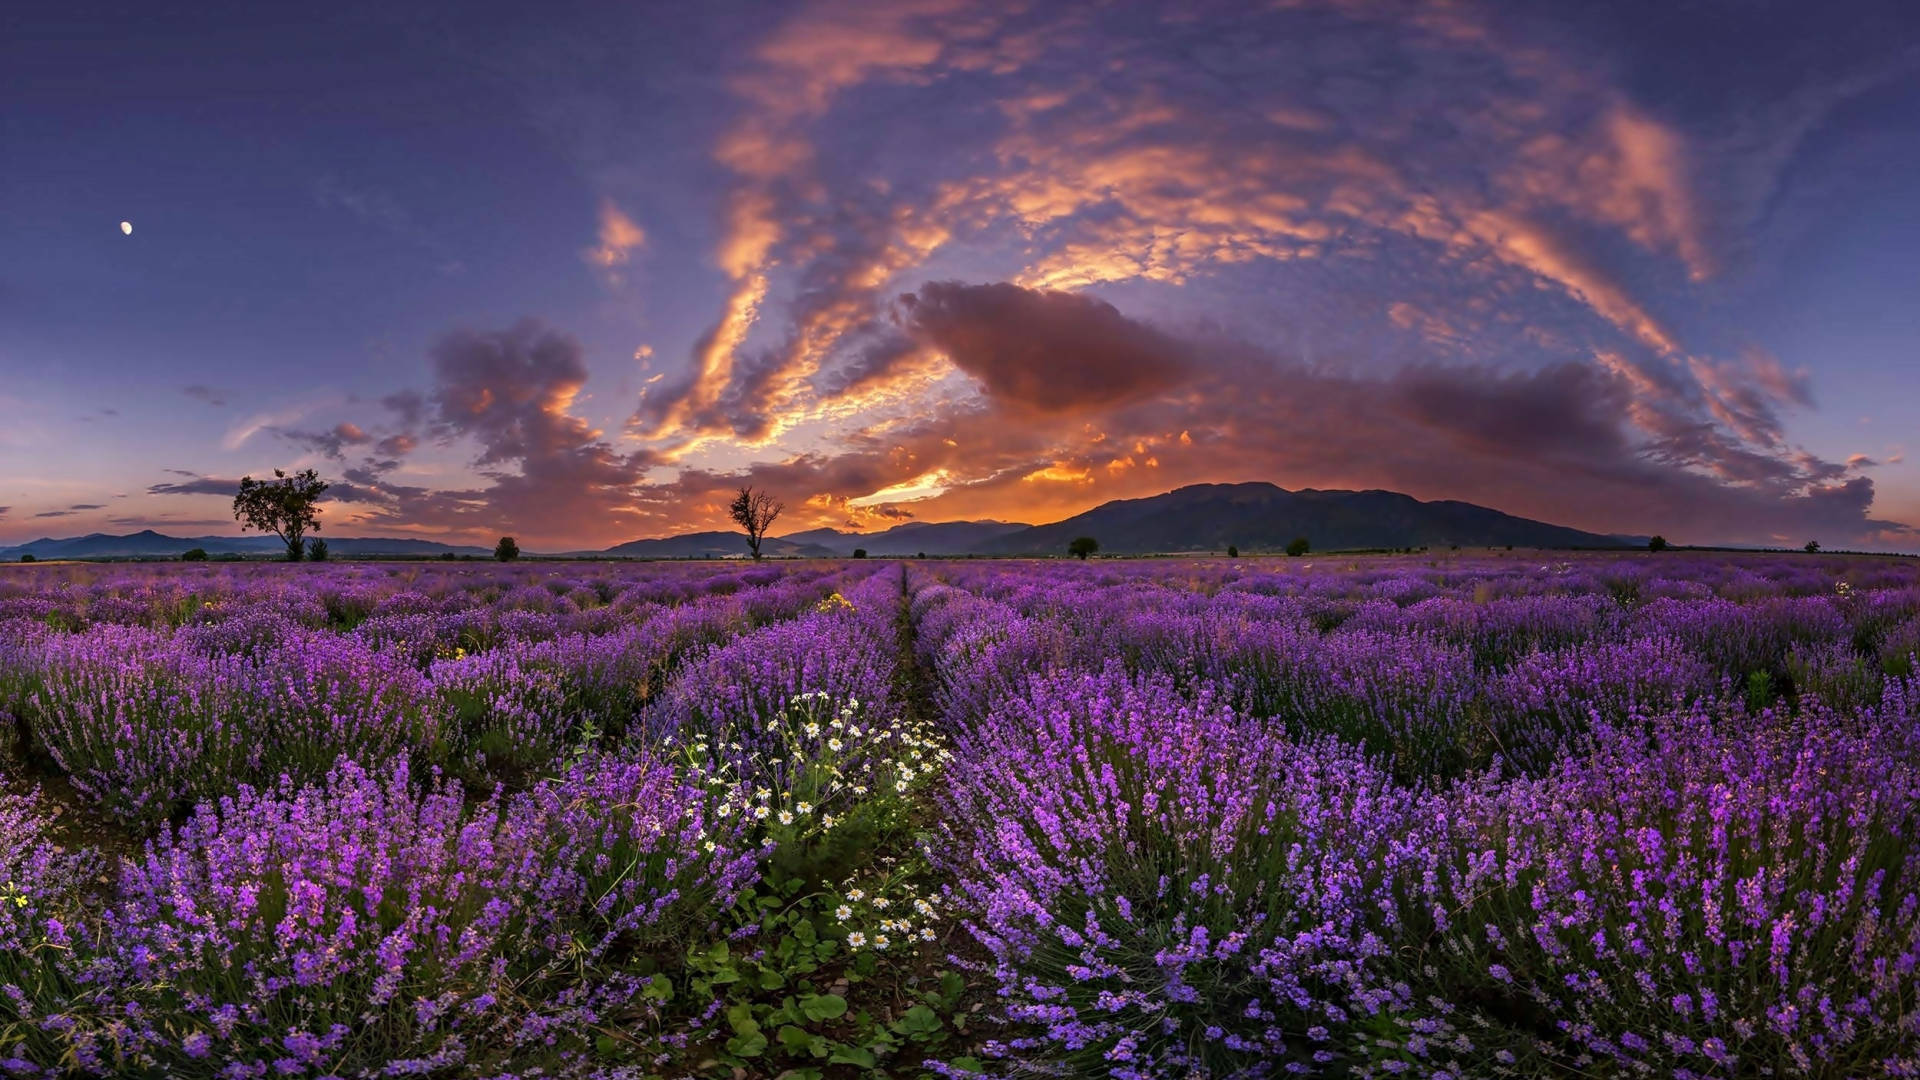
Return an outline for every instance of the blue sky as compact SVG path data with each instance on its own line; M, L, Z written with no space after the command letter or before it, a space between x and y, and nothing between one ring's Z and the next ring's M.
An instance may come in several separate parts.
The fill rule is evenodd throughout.
M1038 521L1195 481L1267 479L1292 487L1382 487L1475 502L1582 527L1677 538L1920 549L1920 354L1920 212L1910 181L1920 164L1920 22L1909 5L1328 3L1048 5L907 0L898 3L334 6L321 13L243 5L16 5L0 56L0 541L101 530L231 531L226 492L239 474L312 464L337 482L329 532L519 537L536 546L585 546L718 524L728 491L750 481L784 496L794 528L984 517Z

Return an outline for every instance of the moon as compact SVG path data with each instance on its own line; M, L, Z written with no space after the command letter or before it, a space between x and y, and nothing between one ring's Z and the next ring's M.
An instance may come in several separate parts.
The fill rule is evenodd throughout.
M120 229L124 235L131 235L133 228L130 222L123 220L120 224Z

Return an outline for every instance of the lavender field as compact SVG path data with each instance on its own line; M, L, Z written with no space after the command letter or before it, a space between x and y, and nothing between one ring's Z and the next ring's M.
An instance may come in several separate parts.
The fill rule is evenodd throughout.
M1183 561L7 566L0 585L0 1076L361 1077L1013 1077L1859 1077L1920 1075L1920 563L1892 558L1504 554Z

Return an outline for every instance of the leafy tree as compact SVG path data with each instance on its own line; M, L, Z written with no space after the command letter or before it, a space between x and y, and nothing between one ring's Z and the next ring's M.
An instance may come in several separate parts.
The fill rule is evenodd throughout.
M1227 549L1227 557L1237 559L1239 556L1239 550L1236 545L1229 545Z
M510 536L502 536L497 543L492 556L499 562L509 562L517 560L521 556L521 551L514 537Z
M182 553L180 557L183 562L203 562L208 561L209 556L204 548L196 547L187 550Z
M1284 552L1291 557L1298 557L1310 553L1310 542L1305 536L1296 538L1288 543Z
M1821 550L1820 543L1816 540L1809 540L1805 546L1805 551L1810 554L1817 553Z
M855 548L852 553L853 559L865 559L869 556L866 548Z
M319 530L317 502L330 485L319 478L315 470L310 468L289 476L280 469L274 470L275 481L256 480L250 476L243 477L233 505L235 519L242 522L242 528L274 533L287 545L287 560L299 561L303 556L305 532Z
M36 556L31 553L23 553L19 560L22 563L34 563L38 561Z
M307 559L317 562L328 561L330 550L325 540L317 537L307 544Z
M451 551L447 551L440 554L439 559L442 561L457 561L457 554Z
M1668 547L1668 541L1662 536L1656 535L1651 537L1648 543L1648 549L1652 552L1658 552L1665 551Z
M756 560L761 559L761 545L767 530L784 509L784 504L765 491L757 491L750 486L742 486L729 508L730 517L746 531L752 557Z
M1072 540L1068 546L1068 553L1072 556L1084 560L1099 550L1099 542L1095 538L1088 536L1081 536Z

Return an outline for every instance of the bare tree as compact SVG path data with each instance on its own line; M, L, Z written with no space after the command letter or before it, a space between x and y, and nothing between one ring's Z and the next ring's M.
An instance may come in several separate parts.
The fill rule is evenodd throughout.
M756 560L761 559L761 545L768 529L784 509L784 504L765 491L757 491L750 486L742 486L730 507L730 516L746 531L752 556Z

